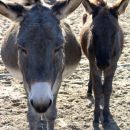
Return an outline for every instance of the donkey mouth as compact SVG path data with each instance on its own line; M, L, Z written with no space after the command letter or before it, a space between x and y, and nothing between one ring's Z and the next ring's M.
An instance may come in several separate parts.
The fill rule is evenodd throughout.
M35 105L32 100L30 101L32 106L37 113L44 113L48 110L52 103L51 99L48 105Z

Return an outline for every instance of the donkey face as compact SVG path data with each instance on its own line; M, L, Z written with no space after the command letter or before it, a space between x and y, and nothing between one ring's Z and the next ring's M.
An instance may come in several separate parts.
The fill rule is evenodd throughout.
M60 83L60 80L64 66L64 38L62 34L62 30L59 23L60 23L60 19L66 16L74 10L80 4L82 0L81 0L77 2L77 0L72 0L74 1L68 1L58 2L53 6L52 7L44 6L47 4L40 2L28 8L20 5L15 5L5 4L1 2L0 3L0 13L7 17L11 19L19 22L19 29L16 41L18 48L18 60L19 66L23 75L23 79L24 81L27 85L29 89L29 99L32 105L35 109L37 112L42 113L46 111L49 107L53 101L53 95L52 90L54 86L55 82L59 81Z
M100 69L104 69L108 67L111 63L112 57L113 57L115 52L114 51L115 47L120 47L121 34L120 29L118 22L118 15L122 13L124 11L128 4L129 0L123 0L111 7L108 6L104 1L100 0L96 3L91 3L87 0L83 0L83 4L88 13L92 15L91 31L92 37L90 38L91 42L90 47L92 47L94 52L97 65Z
M104 69L110 65L113 54L114 46L116 46L117 42L119 38L119 30L117 20L117 18L112 15L110 11L107 7L101 7L101 9L99 9L99 11L97 15L93 16L93 25L92 30L93 38L92 42L93 42L94 49L97 65L100 69Z
M46 110L53 100L53 98L51 90L56 80L59 80L58 73L61 77L61 72L63 71L64 63L64 54L63 50L64 46L64 42L62 32L59 25L59 21L53 16L52 11L47 8L42 6L43 5L36 5L28 12L21 23L21 26L18 35L18 39L17 41L19 49L19 64L25 80L29 86L31 90L30 95L30 99L32 104L36 109L38 112L42 112L46 111ZM41 107L37 106L42 103L45 103Z
M61 29L59 25L59 21L53 15L51 10L38 4L39 5L34 6L25 16L21 23L20 22L20 27L17 39L17 41L19 49L19 63L21 67L21 69L24 74L26 81L30 84L40 81L46 81L52 84L55 82L55 78L57 77L57 73L61 71L62 68L63 70L63 48L64 42L62 33Z

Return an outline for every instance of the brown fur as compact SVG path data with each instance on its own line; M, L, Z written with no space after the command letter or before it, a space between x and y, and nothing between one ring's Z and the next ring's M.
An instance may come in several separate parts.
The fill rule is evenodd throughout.
M87 0L83 1L83 6L84 6L86 10L90 15L87 16L87 19L84 24L84 18L83 16L83 21L84 25L82 29L80 34L81 42L82 49L87 58L88 58L90 67L90 76L88 86L88 96L92 96L92 87L94 91L95 100L94 121L94 123L99 123L100 111L100 100L103 94L104 98L104 105L103 112L104 120L104 124L109 123L110 110L109 109L109 102L112 90L112 82L113 78L121 52L123 48L124 39L123 38L123 33L121 28L118 22L118 15L122 13L125 9L128 4L128 0L122 0L112 7L108 7L107 2L106 4L103 0L91 1ZM103 82L102 80L102 74L104 78Z

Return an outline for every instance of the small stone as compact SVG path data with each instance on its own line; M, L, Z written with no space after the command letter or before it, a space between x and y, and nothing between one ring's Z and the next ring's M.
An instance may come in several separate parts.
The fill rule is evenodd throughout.
M89 108L92 107L93 102L91 100L87 99L87 104L85 105Z
M126 97L126 102L129 106L130 104L130 97L128 97L130 96Z

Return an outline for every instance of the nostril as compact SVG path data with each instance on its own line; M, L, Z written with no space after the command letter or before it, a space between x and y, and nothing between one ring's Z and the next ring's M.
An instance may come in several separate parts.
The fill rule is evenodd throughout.
M52 101L51 99L48 107L50 107L52 103Z
M33 107L34 105L34 103L32 99L31 98L30 102Z

